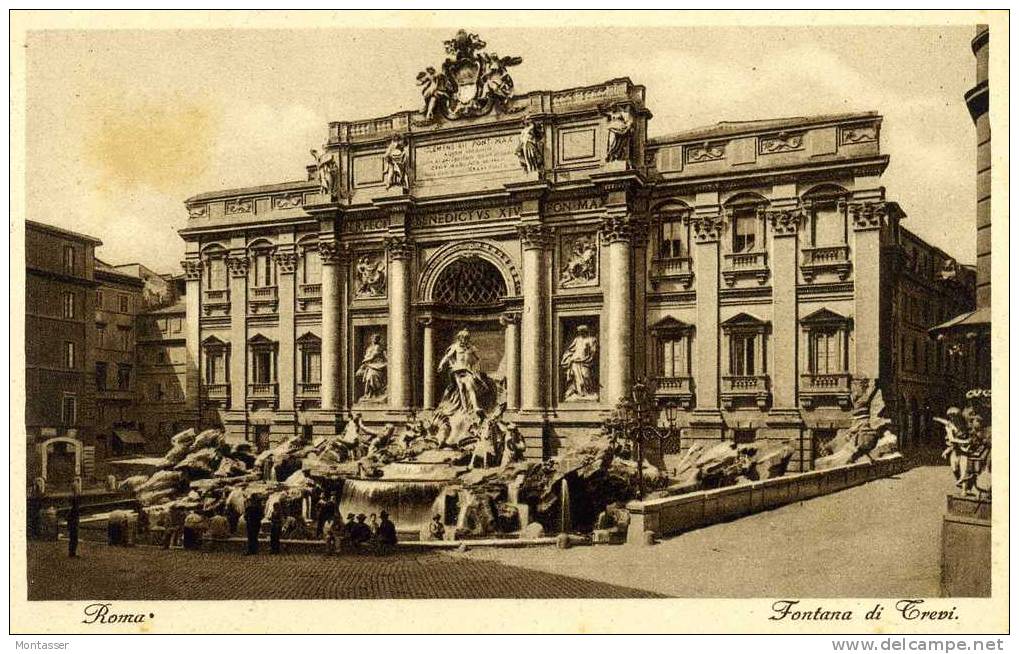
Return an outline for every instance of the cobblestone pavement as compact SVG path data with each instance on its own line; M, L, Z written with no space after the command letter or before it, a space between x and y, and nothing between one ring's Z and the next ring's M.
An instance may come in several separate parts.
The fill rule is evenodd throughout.
M953 487L948 466L924 466L913 468L895 477L878 480L848 490L671 537L652 547L606 546L575 548L564 552L553 549L477 549L453 556L478 561L494 561L525 568L634 587L677 597L930 597L939 595L940 530L946 495Z
M146 547L112 548L96 543L82 542L79 551L81 558L69 559L66 555L66 543L31 543L28 549L28 594L30 600L132 600L323 599L532 598L625 598L656 597L655 593L573 577L525 569L493 562L457 558L445 553L402 553L384 557L357 555L338 557L310 554L244 556L233 553L189 552Z

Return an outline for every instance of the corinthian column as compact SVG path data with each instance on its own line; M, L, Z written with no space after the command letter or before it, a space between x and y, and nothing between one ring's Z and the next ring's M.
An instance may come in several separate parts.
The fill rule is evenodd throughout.
M434 334L434 321L430 316L418 319L423 328L422 355L423 362L422 393L422 408L427 409L434 408L435 402L434 396L435 390Z
M389 276L389 290L388 355L388 364L389 374L388 393L389 407L394 410L406 410L410 408L412 396L410 352L410 314L409 261L413 252L413 245L405 236L387 237L386 244L390 259Z
M506 381L506 394L505 398L507 409L514 410L519 407L519 383L520 375L518 353L518 346L519 336L517 324L520 317L518 313L505 313L499 319L505 329L504 362L504 370Z
M321 272L322 318L320 404L322 411L335 411L339 409L339 398L341 385L340 374L341 366L340 357L342 350L340 339L341 320L340 319L342 258L339 245L334 240L319 240L318 253L322 266Z
M523 249L523 308L521 316L521 405L524 410L542 410L545 404L545 373L544 364L545 352L544 315L545 293L545 264L546 252L551 242L551 230L542 224L529 224L518 227Z
M603 385L604 391L603 403L611 406L627 394L632 380L633 346L633 278L631 248L635 223L628 214L614 211L605 217L601 226L601 235L608 252L608 277L606 287L606 324L603 330L603 341L606 355Z

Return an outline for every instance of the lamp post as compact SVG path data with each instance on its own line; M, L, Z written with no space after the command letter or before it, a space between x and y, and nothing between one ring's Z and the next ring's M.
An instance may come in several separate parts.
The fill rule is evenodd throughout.
M674 404L655 405L654 391L650 383L644 380L633 382L630 393L619 400L606 425L616 437L620 437L629 442L637 463L638 481L637 497L643 499L645 492L644 483L643 464L646 445L653 441L661 447L661 443L675 434L676 408ZM663 408L667 426L663 429L658 427L658 418Z

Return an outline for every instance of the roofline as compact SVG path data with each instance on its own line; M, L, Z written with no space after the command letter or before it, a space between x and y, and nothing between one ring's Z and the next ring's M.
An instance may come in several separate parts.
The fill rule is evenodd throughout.
M32 220L25 219L26 230L31 227L40 231L52 233L62 236L69 237L79 240L92 243L97 246L102 245L102 241L95 237L81 233Z
M884 118L876 111L866 111L841 114L824 114L809 116L780 118L746 121L722 121L712 125L708 125L648 138L648 146L655 146L716 137L730 137L763 132L769 132L830 124L834 125L861 120L880 120ZM773 124L789 120L789 124L780 126Z
M186 206L199 202L204 202L247 195L258 195L273 192L302 189L312 189L318 187L318 182L313 180L293 180L291 181L227 189L200 193L188 198L184 202Z

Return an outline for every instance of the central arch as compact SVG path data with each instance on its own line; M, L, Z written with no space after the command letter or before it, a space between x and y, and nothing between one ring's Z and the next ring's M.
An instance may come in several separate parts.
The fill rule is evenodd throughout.
M432 301L450 308L460 309L491 306L502 302L506 295L506 284L500 272L492 263L476 256L469 255L452 261L438 273L432 291Z
M436 294L439 280L448 274L452 274L472 261L481 270L481 263L487 264L492 268L484 268L486 274L493 269L501 279L503 291L501 299L520 295L521 289L519 273L508 255L499 247L483 241L467 241L450 244L440 249L429 259L421 273L417 297L426 302L443 302Z

